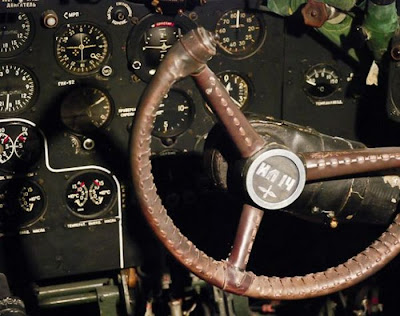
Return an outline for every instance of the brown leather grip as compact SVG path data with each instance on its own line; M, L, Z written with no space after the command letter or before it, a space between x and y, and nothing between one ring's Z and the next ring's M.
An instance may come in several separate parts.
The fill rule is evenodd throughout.
M153 80L148 87L136 114L131 140L131 164L133 181L141 208L152 229L164 245L176 259L191 271L211 284L234 293L258 298L273 299L295 299L308 298L328 294L351 286L363 280L384 266L400 252L400 216L396 217L393 223L382 236L364 251L342 264L324 271L303 276L280 278L276 277L258 276L250 272L242 271L225 261L217 261L210 257L200 250L180 232L168 215L157 192L151 171L150 152L151 133L156 111L162 98L174 82L192 70L197 72L202 66L202 61L192 57L183 49L186 42L182 39L183 43L176 45L168 54L165 61L158 70ZM193 33L200 31L193 31L187 37L192 37L191 45L196 45L194 38L199 36ZM204 45L200 42L198 46Z
M367 172L383 170L400 167L400 147L388 147L386 148L368 148L362 149L332 152L309 152L299 154L304 160L307 171L307 180L315 180L336 177L344 175L358 174Z

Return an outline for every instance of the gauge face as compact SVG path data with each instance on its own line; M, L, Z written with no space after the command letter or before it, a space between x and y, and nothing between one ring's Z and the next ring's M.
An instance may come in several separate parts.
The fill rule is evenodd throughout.
M95 25L87 23L81 24L69 24L64 27L59 32L56 38L56 57L58 62L64 70L77 75L86 75L91 74L99 70L106 61L109 53L109 42L104 32Z
M85 218L95 218L107 212L115 201L116 191L115 183L111 177L105 173L95 171L97 172L86 172L73 177L69 183L66 194L66 201L69 208L75 216Z
M43 190L39 184L30 180L14 180L12 181L7 181L2 183L0 187L0 223L4 230L19 228L28 226L36 222L43 216L46 206L46 197Z
M9 125L8 131L9 129L14 134L19 133L14 140L14 151L16 158L16 166L20 169L25 170L24 165L28 167L36 163L40 156L42 148L42 140L41 136L37 130L33 128L21 125L15 125Z
M106 92L96 88L88 87L76 88L69 93L64 99L61 106L61 118L64 124L73 131L80 133L89 133L97 129L105 126L111 118L113 110L111 99Z
M94 179L89 188L89 197L92 203L96 205L101 205L110 197L112 193L110 188L106 185L105 181L99 177L95 179Z
M251 94L252 93L249 79L243 75L239 74L235 72L228 71L218 74L219 79L225 87L232 99L235 104L241 109L248 105Z
M219 45L223 52L235 58L243 58L251 56L259 49L265 40L266 32L265 26L261 17L253 13L248 13L241 9L234 10L231 10L222 15L218 21L216 27L216 33L220 36Z
M127 24L132 17L133 13L131 8L128 4L121 1L115 3L115 5L110 6L107 11L107 21L113 24L114 25L123 25Z
M164 58L171 46L176 42L189 30L196 26L191 20L184 16L176 16L175 18L159 15L150 15L143 19L132 31L128 39L127 49L128 59L136 75L147 83L156 72L157 68Z
M22 112L31 106L34 102L36 98L38 87L37 81L33 73L25 67L14 64L0 64L0 115L11 115Z
M9 124L0 126L0 170L4 172L10 172L15 173L19 172L23 173L35 166L42 152L42 138L37 129L21 124L13 124Z
M14 145L13 141L10 136L2 132L0 132L0 164L4 164L10 160L14 153Z
M18 201L20 209L24 212L31 214L40 213L44 206L44 196L43 192L39 186L39 185L32 182L27 182L21 186L18 196Z
M164 101L160 105L156 114L156 118L154 124L153 135L162 138L173 138L185 132L190 126L193 120L194 115L194 111L191 99L186 94L181 91L176 90L172 90L164 97Z
M320 99L328 97L338 90L340 83L340 77L336 70L332 66L324 64L319 64L312 67L306 72L305 77L305 92L310 96L317 99Z
M0 15L0 58L5 57L9 57L14 56L25 50L31 42L33 35L33 29L31 20L28 14L19 12L2 12Z

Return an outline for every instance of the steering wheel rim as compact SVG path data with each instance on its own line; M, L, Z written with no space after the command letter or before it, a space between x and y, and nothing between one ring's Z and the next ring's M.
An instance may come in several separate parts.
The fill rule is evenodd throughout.
M383 267L400 252L400 215L396 216L393 222L379 238L363 251L343 263L324 271L295 277L278 277L258 276L245 269L250 251L264 212L249 204L244 204L242 215L234 244L239 236L239 248L235 247L228 260L217 261L198 249L174 224L158 195L151 170L150 153L151 134L157 109L163 97L177 80L190 75L197 77L211 78L213 74L205 64L215 53L215 37L201 27L186 34L169 52L142 97L140 105L137 110L131 136L131 155L130 159L133 181L140 208L153 231L171 254L182 264L192 272L209 283L229 292L256 298L271 299L304 299L328 294L351 286L365 279ZM266 144L260 142L256 135L252 135L250 130L244 129L250 133L245 134L242 155L250 157ZM237 127L245 126L246 122L239 121L245 116L236 113L228 115ZM236 111L228 105L225 112ZM239 235L245 234L245 242ZM203 87L204 94L209 94ZM309 155L314 159L315 155Z

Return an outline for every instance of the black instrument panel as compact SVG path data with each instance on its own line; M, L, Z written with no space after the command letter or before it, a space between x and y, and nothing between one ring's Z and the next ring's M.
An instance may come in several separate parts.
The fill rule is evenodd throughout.
M209 1L204 5L182 13L163 15L155 12L149 7L129 1L73 1L25 0L18 2L0 0L0 142L2 150L0 158L0 200L2 236L0 242L3 250L8 252L11 246L20 249L13 257L24 258L20 263L29 262L32 279L41 279L116 269L140 264L140 247L130 235L125 214L138 212L131 191L129 173L129 135L134 115L142 94L168 50L183 34L199 25L218 33L221 39L217 55L209 63L211 69L217 73L237 105L245 111L271 116L318 128L323 132L357 139L355 116L358 104L355 94L348 92L357 73L355 67L344 59L332 60L328 48L310 37L307 30L301 34L291 33L283 19L274 15L248 10L244 1ZM160 106L155 123L152 146L154 155L174 155L178 153L202 153L205 138L217 120L189 77L176 84ZM10 204L18 214L6 210ZM311 47L300 43L313 42Z

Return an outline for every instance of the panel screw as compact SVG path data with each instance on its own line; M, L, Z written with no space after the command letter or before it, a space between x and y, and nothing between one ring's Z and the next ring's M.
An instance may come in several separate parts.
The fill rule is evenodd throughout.
M107 65L108 66L104 66L101 70L101 74L105 77L107 77L111 76L111 75L113 71L111 67Z
M86 150L91 150L95 147L95 143L93 139L88 138L84 140L83 144L83 148Z

